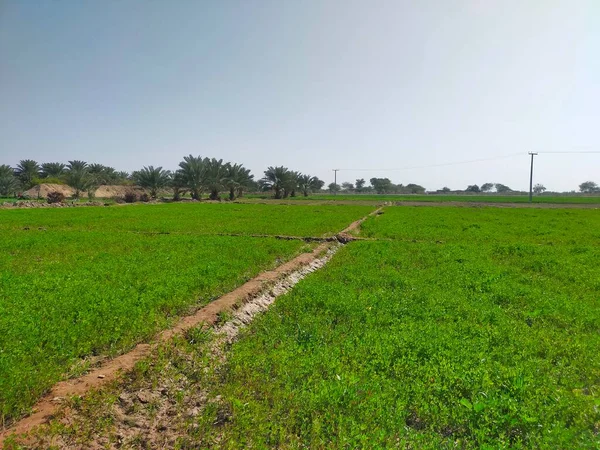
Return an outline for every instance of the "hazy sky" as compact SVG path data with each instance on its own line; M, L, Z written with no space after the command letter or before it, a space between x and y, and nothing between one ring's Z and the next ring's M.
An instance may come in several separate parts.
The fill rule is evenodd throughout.
M515 189L527 189L530 163L526 152L600 150L600 0L460 1L234 0L100 0L0 0L0 163L13 164L28 157L42 162L81 159L131 171L148 164L174 169L184 155L195 154L244 163L259 177L268 165L283 165L333 181L332 169L381 169L372 171L340 171L337 182L385 175L397 183L419 183L432 190L447 186L456 189L474 183L501 182ZM600 183L600 154L546 154L536 158L536 181L553 190L570 190L589 178ZM470 164L396 171L390 169L490 158L517 153L521 156Z

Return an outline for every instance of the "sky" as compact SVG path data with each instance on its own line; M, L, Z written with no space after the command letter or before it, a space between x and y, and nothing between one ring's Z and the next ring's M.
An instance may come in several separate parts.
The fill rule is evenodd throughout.
M338 182L386 176L396 183L418 183L430 190L443 188L463 189L468 185L495 181L523 191L529 188L529 151L536 151L534 180L555 191L575 191L583 180L600 181L600 153L546 153L542 152L600 152L600 2L576 0L479 1L231 0L0 0L0 164L16 165L21 158L47 162L81 159L131 171L150 165L173 170L186 154L208 156L245 164L259 178L268 166L282 165L333 182L333 169L339 169Z

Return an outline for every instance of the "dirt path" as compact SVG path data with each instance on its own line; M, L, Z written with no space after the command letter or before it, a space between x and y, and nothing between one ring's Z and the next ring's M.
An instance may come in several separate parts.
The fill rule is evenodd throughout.
M280 280L288 278L293 274L299 282L298 273L304 268L321 266L319 261L323 260L323 255L332 254L330 249L354 239L349 233L358 228L363 221L370 216L381 213L381 207L368 215L354 222L331 239L326 239L311 252L302 254L272 270L264 272L236 289L205 306L192 315L184 317L174 327L161 332L151 344L145 343L139 344L130 351L106 362L82 376L57 383L32 409L32 413L0 431L0 447L8 436L26 433L51 419L65 398L84 394L93 389L115 380L123 373L132 370L136 363L151 353L159 344L202 324L212 326L218 321L219 313L226 311L236 311L257 297L263 295Z

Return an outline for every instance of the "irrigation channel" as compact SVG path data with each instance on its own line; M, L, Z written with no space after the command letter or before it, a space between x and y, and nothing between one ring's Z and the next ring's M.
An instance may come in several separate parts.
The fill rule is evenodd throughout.
M160 333L152 343L140 343L130 351L106 362L92 369L84 375L57 383L32 409L32 413L0 430L0 447L9 436L22 435L47 422L53 417L65 399L76 396L82 396L89 392L117 379L124 373L132 370L137 362L148 356L162 343L195 327L202 326L208 328L212 328L230 342L235 339L240 329L251 322L255 315L266 310L277 298L291 290L295 285L309 274L323 267L337 251L340 247L355 239L350 233L359 228L361 223L371 215L381 214L381 207L366 216L354 222L332 238L282 236L276 236L281 239L295 239L321 243L311 252L302 254L272 270L264 272L232 291L226 294L190 315L182 318L175 326ZM224 312L232 312L232 318L223 324L219 324L219 316Z

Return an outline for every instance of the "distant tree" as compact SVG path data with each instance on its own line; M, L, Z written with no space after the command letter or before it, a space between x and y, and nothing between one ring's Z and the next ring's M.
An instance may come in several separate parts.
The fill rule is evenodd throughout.
M183 158L183 161L178 164L180 168L178 171L182 180L184 181L185 185L191 194L193 200L200 200L204 184L204 179L205 169L204 160L199 156L195 157L190 155Z
M290 175L289 172L290 172L288 168L281 166L275 166L277 167L269 166L264 173L264 177L259 180L259 186L264 190L272 190L274 193L274 198L279 199L282 197L282 193L285 189L285 185Z
M533 191L534 193L539 195L540 194L547 190L543 185L538 183L534 186L533 187Z
M230 200L234 200L237 194L238 197L242 196L244 190L250 186L254 176L250 174L250 170L245 168L240 164L232 164L228 163L227 165L224 183L229 190L229 196Z
M220 199L219 193L225 186L226 177L228 168L226 164L224 164L222 159L210 158L205 158L204 163L204 180L203 185L209 193L209 200L216 200Z
M0 196L7 196L16 194L19 188L19 182L18 178L14 174L14 170L8 165L0 165Z
M171 172L160 167L148 166L149 167L144 166L141 170L134 172L132 176L135 182L141 187L150 191L150 196L155 199L158 195L158 191L168 186L171 181Z
M478 185L474 184L476 185L470 185L466 188L465 192L477 193L481 192L481 191Z
M593 193L600 192L600 189L596 183L592 181L587 181L580 184L579 187L580 192L585 193Z
M343 182L341 186L342 190L347 191L352 191L354 190L354 186L352 183L348 182Z
M114 168L95 163L88 166L88 172L98 186L101 185L108 185L116 183L120 178L118 172Z
M423 186L416 184L410 183L403 189L412 194L422 194L425 192L425 188Z
M74 198L79 198L82 191L89 190L92 184L90 175L88 171L88 165L86 162L78 160L68 161L67 170L65 176L65 180L68 185L74 189Z
M512 191L509 187L500 183L496 183L495 186L497 192L500 193L507 193Z
M340 191L341 188L339 184L334 183L330 183L328 186L328 188L331 193L335 193Z
M494 183L486 183L482 184L480 189L482 193L483 192L490 192L494 187Z
M355 184L355 188L356 192L360 193L363 192L366 182L365 180L361 178L362 179L356 179Z
M176 171L173 175L171 181L171 187L173 191L173 200L178 201L180 200L182 195L184 195L187 190L187 184L184 176L181 171Z
M65 172L66 166L65 164L56 162L50 163L43 163L41 166L41 178L59 178L63 176Z
M298 184L299 188L306 198L309 194L309 193L314 192L319 190L324 186L324 182L316 177L308 175L300 175L298 178Z
M393 186L392 181L387 178L371 178L370 181L371 186L374 188L378 195L379 194L384 194L389 192L392 190Z
M115 175L116 178L115 181L118 184L126 184L131 182L129 173L125 171L117 171Z
M14 172L20 182L22 186L25 190L29 189L35 185L35 180L39 177L41 168L37 162L33 160L21 160L17 166Z
M288 196L292 197L296 197L296 191L298 188L298 179L301 174L298 172L290 170L287 175L283 183L283 198L287 198Z
M444 193L452 192L451 191L451 189L447 187L444 187L440 190Z

